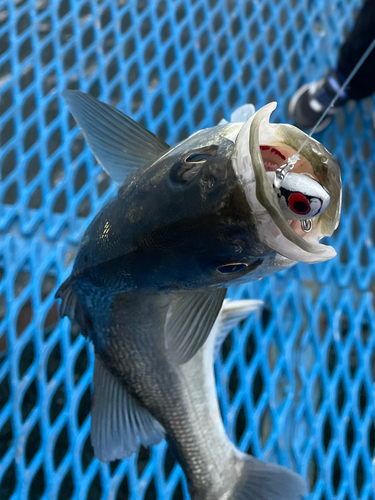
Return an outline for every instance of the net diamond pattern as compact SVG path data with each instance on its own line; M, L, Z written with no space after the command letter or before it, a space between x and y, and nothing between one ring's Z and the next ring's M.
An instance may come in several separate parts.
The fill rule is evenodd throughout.
M164 442L151 450L141 449L136 457L104 466L94 459L88 430L93 356L91 348L66 320L58 321L54 293L59 283L66 277L81 236L93 216L116 191L113 184L93 158L60 96L64 88L78 88L120 108L172 144L203 127L214 125L237 106L250 101L257 107L275 99L279 103L274 121L286 121L287 102L300 84L320 76L330 66L359 6L354 0L339 1L281 0L78 0L0 0L0 352L0 500L105 500L188 499L184 478ZM225 341L216 364L218 392L228 435L244 450L295 469L306 478L312 500L374 500L375 406L374 400L375 360L374 274L375 270L375 148L371 122L374 99L348 105L318 138L340 160L344 182L342 224L332 240L339 257L327 263L313 266L300 265L278 276L230 291L232 297L261 298L266 302L263 311L242 323Z

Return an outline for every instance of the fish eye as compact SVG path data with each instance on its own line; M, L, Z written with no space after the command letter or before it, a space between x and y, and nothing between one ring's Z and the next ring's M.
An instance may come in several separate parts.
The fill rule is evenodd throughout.
M217 267L217 271L218 271L223 274L227 274L236 273L242 271L248 267L248 263L232 263Z
M288 201L288 205L291 210L295 213L301 215L305 215L309 213L311 209L310 204L307 198L301 193L293 193L289 196Z

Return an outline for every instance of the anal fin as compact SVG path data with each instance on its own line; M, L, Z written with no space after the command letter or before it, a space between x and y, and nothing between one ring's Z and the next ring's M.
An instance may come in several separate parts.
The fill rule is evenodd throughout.
M116 459L122 459L129 456L138 450L140 444L147 446L152 446L164 439L164 432L162 427L145 408L140 405L126 390L123 386L105 367L100 358L96 355L93 380L94 384L94 393L91 414L91 439L95 454L99 461L106 463Z

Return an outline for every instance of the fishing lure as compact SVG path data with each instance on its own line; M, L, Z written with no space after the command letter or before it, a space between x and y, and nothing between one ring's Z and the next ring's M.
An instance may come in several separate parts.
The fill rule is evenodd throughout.
M280 185L275 182L277 175L273 172L268 172L267 174L271 181L274 189L278 197L281 210L287 219L292 219L303 220L310 219L319 215L326 209L330 201L330 196L327 190L312 177L306 173L289 173L285 177Z

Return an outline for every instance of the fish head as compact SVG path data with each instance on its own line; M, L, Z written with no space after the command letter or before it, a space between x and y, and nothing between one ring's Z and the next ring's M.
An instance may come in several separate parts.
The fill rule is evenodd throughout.
M269 118L276 105L272 103L260 109L244 122L223 124L199 131L171 148L121 112L79 92L69 91L65 97L96 158L120 185L118 195L105 206L92 222L84 235L73 269L73 275L94 274L97 283L117 281L118 290L148 289L167 290L225 285L239 278L245 281L257 279L298 262L318 262L334 257L334 248L319 244L321 238L332 234L338 223L340 211L341 185L339 168L331 154L320 144L295 127L283 124L269 124ZM301 148L300 158L280 185L275 182L275 172ZM302 231L302 223L308 219L312 221L311 232ZM238 120L246 120L249 107L246 112L232 115Z
M199 131L169 150L149 168L144 178L155 187L156 200L150 204L159 215L163 244L169 237L171 252L162 244L163 254L157 259L158 250L154 248L151 265L157 260L168 258L170 273L163 265L157 266L164 271L159 280L168 282L173 287L216 285L255 280L299 262L313 263L328 260L336 255L334 248L319 243L320 239L333 233L339 222L341 199L341 180L339 167L332 155L319 143L298 129L289 125L269 123L269 118L276 105L271 103L258 111L244 123L232 123ZM275 172L302 146L300 158L280 185L275 184ZM303 221L311 221L311 230L307 233L302 225ZM169 282L169 274L174 276Z
M257 233L260 241L283 257L291 261L312 263L324 261L332 258L337 254L332 247L319 243L321 238L331 236L339 222L341 207L341 179L339 166L332 155L320 143L297 128L287 124L271 124L268 119L276 107L276 103L270 103L259 110L243 125L237 137L233 161L234 168L246 194L248 202L257 222ZM284 165L301 147L300 156L293 169L285 178L280 188L274 185L275 172ZM311 219L311 231L303 232L300 220Z
M142 246L142 266L148 269L154 283L158 283L160 289L193 288L229 283L234 277L246 276L261 265L263 257L274 252L260 243L253 231L255 223L243 190L239 183L232 166L232 158L235 146L235 137L243 124L236 123L200 130L168 151L142 171L138 172L120 188L118 196L124 203L122 228L134 228L138 246ZM137 274L134 268L140 261L133 263L132 273ZM140 199L147 212L140 210ZM143 242L139 237L139 232L144 235ZM134 204L129 203L133 196Z

